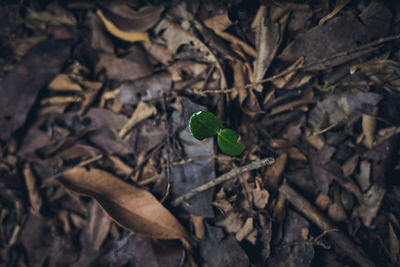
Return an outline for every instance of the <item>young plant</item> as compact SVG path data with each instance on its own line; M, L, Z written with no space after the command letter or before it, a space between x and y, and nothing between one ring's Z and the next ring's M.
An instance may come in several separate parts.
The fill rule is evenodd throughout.
M238 155L242 152L242 148L238 141L239 136L234 130L230 129L221 129L222 125L221 120L212 113L207 111L199 111L192 114L189 121L189 131L194 138L201 140L217 135L217 142L220 149L225 153L231 155Z

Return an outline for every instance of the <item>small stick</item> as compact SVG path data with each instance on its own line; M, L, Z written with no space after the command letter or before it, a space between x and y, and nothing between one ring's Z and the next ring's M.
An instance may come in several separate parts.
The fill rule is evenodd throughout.
M329 220L322 215L313 205L288 185L284 183L279 189L280 193L284 195L289 202L298 210L321 229L325 231L326 230L336 228L331 224ZM376 266L369 258L361 248L357 246L341 232L337 231L327 232L327 235L331 242L350 258L361 266L371 267Z
M184 194L172 201L172 206L177 206L181 204L187 200L198 194L224 182L234 178L245 172L253 170L269 165L273 164L275 160L271 157L263 159L251 162L251 163L241 167L232 170L211 181L204 184Z

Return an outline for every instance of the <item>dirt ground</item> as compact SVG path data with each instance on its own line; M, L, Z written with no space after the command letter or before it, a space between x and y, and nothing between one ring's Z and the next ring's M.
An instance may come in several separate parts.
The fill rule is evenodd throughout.
M400 85L400 2L372 0L270 1L213 0L175 1L64 1L8 1L0 2L0 266L148 266L152 267L187 266L221 267L272 266L400 266L400 183L399 179ZM188 127L190 115L199 111L211 111L222 121L222 126L237 131L242 152L236 156L225 154L218 146L216 136L198 141L190 133Z

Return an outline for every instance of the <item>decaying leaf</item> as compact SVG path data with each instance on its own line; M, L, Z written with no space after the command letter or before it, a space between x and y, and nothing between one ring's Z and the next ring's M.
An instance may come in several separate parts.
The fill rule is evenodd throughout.
M116 37L125 41L134 42L145 41L150 42L150 40L147 32L129 32L121 30L117 27L109 20L104 16L101 10L97 10L96 13L102 21L109 32Z
M185 44L191 46L195 49L200 50L203 54L204 58L209 61L214 63L218 70L220 75L220 85L221 89L227 88L227 82L222 68L218 60L212 51L202 42L195 36L181 28L169 20L164 18L157 25L154 30L156 34L160 35L166 41L166 45L175 53L179 47Z
M118 134L120 138L124 138L129 131L136 125L140 122L155 114L156 114L157 111L154 105L147 104L144 102L139 102L138 106L137 107L130 118L122 128L119 132L119 134Z
M361 110L363 104L369 104L374 106L382 99L381 95L374 93L365 92L357 91L340 94L335 94L328 97L324 100L318 103L315 107L310 113L309 118L309 122L312 128L313 132L319 131L323 125L324 117L327 113L329 125L335 125L340 123L356 110Z
M374 228L373 224L372 223L375 218L376 217L380 207L381 203L386 192L386 189L379 185L374 184L368 191L363 194L363 201L361 204L359 212L360 218L364 225L370 228Z
M136 11L132 9L130 5L126 3L111 2L103 8L102 12L107 19L115 25L119 29L126 32L142 32L150 29L157 23L160 18L161 14L164 10L164 6L151 6L153 5L144 6Z
M257 37L256 41L257 53L257 58L255 62L253 82L258 82L262 80L270 65L277 51L280 38L280 28L279 24L271 22L269 18L266 17L266 8L265 6L261 9L264 10L257 29ZM261 92L263 86L259 85L255 87L255 91Z
M4 97L0 97L0 129L0 140L7 140L13 132L20 128L24 123L29 112L36 99L37 95L42 88L56 76L66 60L69 56L72 45L78 40L72 39L70 40L50 40L40 43L31 50L22 60L14 70L1 80L0 85L0 94Z
M137 79L133 81L124 82L120 87L119 99L121 103L125 104L127 103L134 104L141 100L146 101L161 97L165 93L166 93L171 89L172 85L172 78L170 72L163 71L152 75L147 77Z
M115 222L129 230L139 234L157 239L181 239L185 241L189 239L185 230L172 214L164 207L159 202L152 194L145 190L129 184L117 178L110 173L97 169L74 168L65 172L59 180L66 188L78 194L93 197L99 204Z

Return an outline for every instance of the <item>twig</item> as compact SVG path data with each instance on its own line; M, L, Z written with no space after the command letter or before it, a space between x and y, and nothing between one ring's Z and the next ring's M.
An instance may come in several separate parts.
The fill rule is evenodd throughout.
M90 158L87 160L83 161L77 165L63 171L48 178L45 180L50 180L58 178L62 176L67 171L76 168L78 168L86 166L89 164L99 160L103 158L103 154L99 154L95 156L91 158Z
M325 230L336 228L330 221L326 218L308 201L299 194L292 188L289 185L285 184L279 188L280 193L284 195L291 204L298 210L302 213L310 220L317 225L320 229ZM327 236L335 246L341 249L347 256L353 260L361 266L371 267L376 266L369 258L361 248L357 246L340 231L336 231L334 232L327 232Z
M177 206L181 204L185 201L191 198L197 194L207 190L220 184L224 182L234 178L245 172L253 170L269 165L273 164L275 160L271 157L269 157L264 159L258 160L246 165L232 170L211 181L200 186L195 188L172 201L172 206Z
M317 65L325 63L339 57L345 56L354 53L359 52L366 49L380 45L384 43L400 39L400 34L389 36L390 37L381 38L377 40L358 47L354 49L337 53L329 57L325 58L318 62L314 62L294 68L289 68L277 74L270 77L264 79L258 82L250 83L244 86L233 87L228 89L222 90L206 90L200 92L202 93L214 93L212 94L228 93L239 90L250 88L263 83L272 81L293 72L311 67Z

